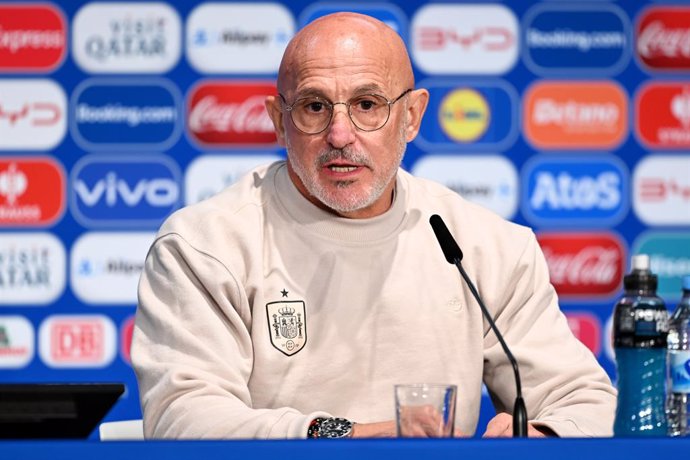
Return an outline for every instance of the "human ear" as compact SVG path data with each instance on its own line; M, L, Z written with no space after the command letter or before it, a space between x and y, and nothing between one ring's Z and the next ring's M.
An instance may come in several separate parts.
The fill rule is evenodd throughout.
M278 144L283 147L285 147L285 131L283 113L281 109L281 102L279 96L267 96L265 102L265 106L269 116L271 118L277 138Z
M423 88L414 90L410 93L407 106L405 134L406 142L411 142L418 134L422 119L428 104L429 98L428 90Z

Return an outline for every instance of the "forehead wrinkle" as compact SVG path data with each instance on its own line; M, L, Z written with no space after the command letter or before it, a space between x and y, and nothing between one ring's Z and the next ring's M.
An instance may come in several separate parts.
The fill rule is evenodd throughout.
M383 87L375 83L365 83L354 88L352 92L348 95L348 99L366 94L376 94L385 96ZM308 97L317 97L332 102L337 102L330 99L328 95L326 95L324 91L318 87L305 86L295 91L294 98L297 99Z
M364 50L350 54L339 53L339 49L328 53L321 51L320 54L306 54L292 66L292 73L301 78L312 76L345 77L353 75L364 74L384 75L389 76L392 72L386 69L391 69L392 64L390 56L373 50Z
M331 97L349 97L354 94L374 93L385 94L391 86L392 82L388 75L383 75L370 65L348 66L343 70L320 62L318 66L306 67L295 73L295 87L285 87L285 92L301 98L304 94ZM344 89L348 93L341 93Z

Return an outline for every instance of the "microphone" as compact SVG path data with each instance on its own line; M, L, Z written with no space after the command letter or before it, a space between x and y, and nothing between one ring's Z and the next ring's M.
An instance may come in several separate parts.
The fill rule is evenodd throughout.
M442 219L439 215L435 214L431 216L429 221L446 259L449 263L455 265L468 286L473 296L479 305L484 316L493 331L513 368L515 377L516 393L516 398L513 413L513 437L527 437L527 413L525 403L522 397L521 387L521 383L517 361L512 354L479 295L474 285L468 276L461 264L463 257L463 253Z

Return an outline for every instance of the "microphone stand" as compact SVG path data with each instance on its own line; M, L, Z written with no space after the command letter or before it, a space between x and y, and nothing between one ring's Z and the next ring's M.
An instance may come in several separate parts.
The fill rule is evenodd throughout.
M446 261L456 266L467 285L470 289L473 296L478 303L484 316L494 333L513 368L515 377L516 387L516 398L513 413L513 437L527 437L527 415L526 406L522 397L521 384L519 373L518 364L508 347L483 302L474 285L469 278L461 264L463 256L462 252L458 245L440 216L435 214L430 217L429 221L435 234L444 255Z
M473 284L461 264L461 260L456 256L452 262L458 269L460 273L480 307L485 318L494 332L497 338L512 366L514 373L516 384L516 398L513 411L513 437L527 437L527 412L521 389L521 380L519 374L518 364L498 330L492 318Z

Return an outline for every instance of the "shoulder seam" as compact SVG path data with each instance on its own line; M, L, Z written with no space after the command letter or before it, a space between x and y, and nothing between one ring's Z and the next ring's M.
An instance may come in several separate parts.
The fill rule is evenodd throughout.
M205 257L214 261L218 264L224 268L227 273L235 283L235 287L237 292L241 292L240 284L232 271L223 262L213 255L196 247L192 244L185 238L179 233L175 232L168 232L160 235L158 235L155 239L151 245L149 252L158 242L167 237L175 237L182 241L193 250L199 254Z

